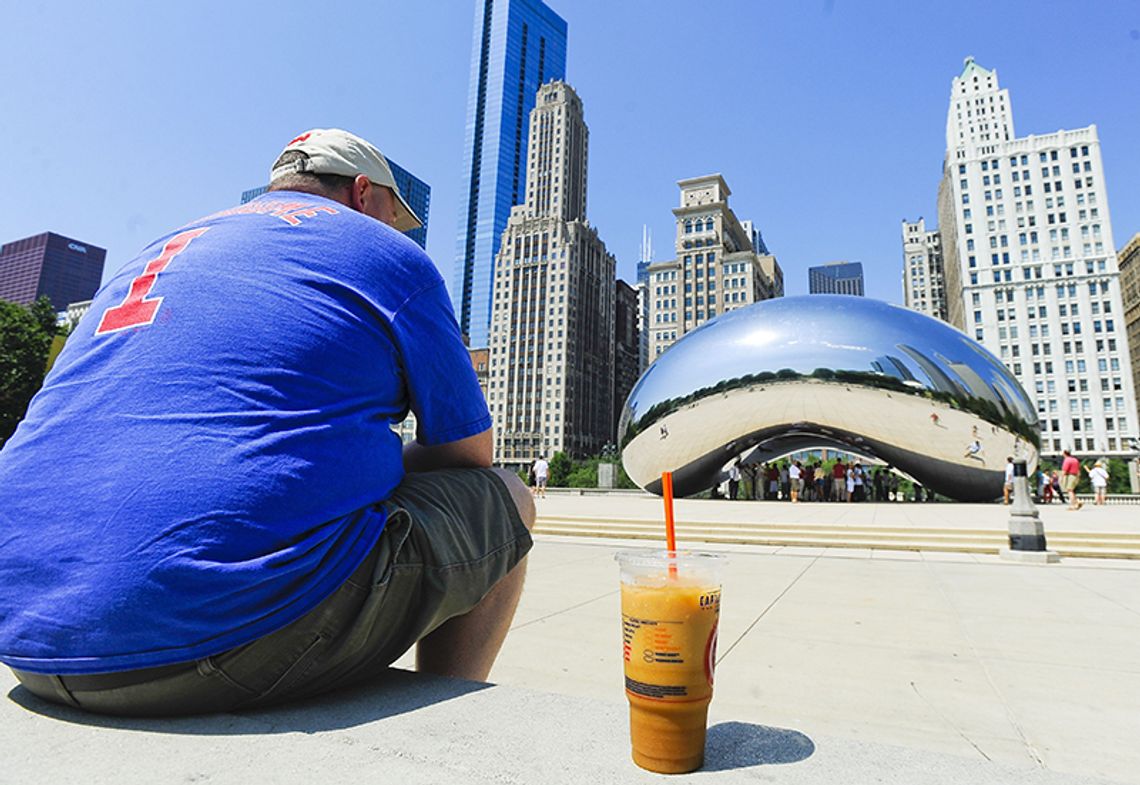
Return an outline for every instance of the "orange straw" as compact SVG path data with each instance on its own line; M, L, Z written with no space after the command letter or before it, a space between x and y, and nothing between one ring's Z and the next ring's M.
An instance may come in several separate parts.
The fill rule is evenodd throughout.
M676 547L673 506L673 485L671 472L663 472L662 477L662 484L664 503L667 546L670 559L676 559ZM669 577L677 577L677 567L675 561L671 561L669 565Z

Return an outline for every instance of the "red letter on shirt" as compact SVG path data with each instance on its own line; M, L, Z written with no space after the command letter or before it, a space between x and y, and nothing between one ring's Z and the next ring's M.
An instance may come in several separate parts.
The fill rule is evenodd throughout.
M158 274L165 270L169 263L189 245L191 241L205 233L209 227L183 232L170 239L164 246L159 257L147 263L143 273L131 282L127 297L120 305L111 307L104 312L95 334L100 335L135 327L152 324L163 298L159 297L146 299L154 286Z

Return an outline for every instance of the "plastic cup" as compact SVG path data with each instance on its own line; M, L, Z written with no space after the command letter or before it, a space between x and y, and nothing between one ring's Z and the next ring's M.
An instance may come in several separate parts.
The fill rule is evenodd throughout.
M641 768L660 773L686 773L703 766L708 707L712 696L720 601L723 557L702 553L643 550L620 552L616 557L620 567L623 628L623 654L626 694L630 704L630 728L633 760Z

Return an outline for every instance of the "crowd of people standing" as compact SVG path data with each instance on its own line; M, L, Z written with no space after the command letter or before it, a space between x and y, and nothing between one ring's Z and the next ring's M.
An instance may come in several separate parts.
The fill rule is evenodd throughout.
M851 502L871 502L904 501L904 493L900 485L900 477L888 466L866 466L858 461L844 462L802 461L793 459L760 464L743 464L738 460L729 467L727 494L729 499L781 500L796 503L808 501ZM924 493L920 486L915 486L915 500L933 500L933 493Z

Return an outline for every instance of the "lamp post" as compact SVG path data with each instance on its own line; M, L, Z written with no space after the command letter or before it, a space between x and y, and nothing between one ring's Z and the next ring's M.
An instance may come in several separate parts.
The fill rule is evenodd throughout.
M1002 559L1027 563L1054 563L1060 560L1059 553L1047 549L1044 529L1030 491L1028 480L1026 460L1019 457L1014 460L1013 497L1009 521L1009 547L1000 549L999 554Z

